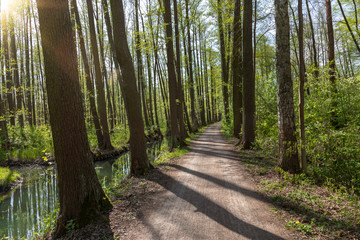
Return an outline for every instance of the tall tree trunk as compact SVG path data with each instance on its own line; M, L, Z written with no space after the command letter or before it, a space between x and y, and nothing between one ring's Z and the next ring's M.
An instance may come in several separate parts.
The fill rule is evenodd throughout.
M136 22L135 39L136 58L137 60L137 73L139 85L140 93L141 91L142 106L145 122L146 127L149 129L150 126L148 116L146 104L145 89L145 83L143 69L143 63L141 50L141 46L139 24L139 5L138 0L135 0L135 10Z
M279 135L279 148L280 152L279 157L279 165L283 170L291 172L298 172L300 168L298 158L296 133L293 96L293 85L291 77L290 48L290 30L288 10L288 0L275 0L275 11L276 33L276 61L277 83L278 109Z
M82 59L84 65L86 86L88 93L90 105L90 110L95 128L98 143L98 147L101 149L104 143L104 141L102 133L98 115L96 107L95 96L93 85L93 83L91 79L91 73L88 58L86 52L86 48L83 36L82 27L79 14L77 5L76 0L71 0L71 10L72 10L75 17L76 23L76 27L79 37L80 48Z
M18 66L17 53L15 34L14 23L13 11L10 8L9 17L9 27L11 43L10 42L11 50L11 66L14 83L16 91L16 106L19 122L22 129L24 126L24 121L22 103L22 91L20 81Z
M172 30L171 9L170 0L164 0L164 5L165 9L164 16L164 20L166 27L166 43L167 63L169 83L170 107L171 132L171 147L174 148L179 144L184 146L184 139L181 139L180 137L177 112L178 105L177 92L177 86L175 68L174 64L173 39Z
M98 49L96 37L96 33L94 19L93 14L94 16L93 6L91 0L86 0L87 4L88 15L89 23L90 36L91 50L93 57L94 64L95 70L95 79L97 95L98 108L102 130L104 140L104 144L101 149L106 150L111 150L114 148L111 144L110 136L109 131L105 97L104 86L100 64L99 54Z
M128 118L130 133L131 164L130 171L130 175L137 175L144 174L149 170L150 166L146 152L146 144L144 130L144 125L142 117L140 100L140 96L136 86L136 80L135 71L127 41L127 38L125 30L125 23L123 5L122 0L110 0L112 17L114 44L116 52L116 57L122 71L123 77L120 83L122 93Z
M360 47L358 43L350 26L345 14L341 3L340 0L337 0L338 3L343 17L345 21L347 27L351 36L358 51L360 54Z
M192 129L195 133L198 130L199 126L198 120L196 115L195 102L194 81L193 71L192 50L191 45L190 28L189 7L189 0L185 0L186 14L187 33L188 43L188 55L189 75L189 83L190 101L191 113L192 125Z
M305 0L306 2L307 10L309 18L309 23L311 31L312 45L313 52L313 56L314 68L315 68L314 72L314 76L317 81L319 78L319 68L316 44L315 37L314 27L313 24L310 10L308 1L310 0Z
M3 42L3 51L5 63L5 73L6 91L6 95L8 103L9 112L10 118L10 124L15 127L15 104L13 96L13 91L14 89L12 80L11 76L10 63L10 54L8 40L8 23L7 16L6 12L2 12L2 22Z
M184 144L185 138L189 136L188 135L185 128L184 119L184 98L182 85L181 70L181 61L180 40L179 26L178 15L178 9L177 0L173 0L174 13L175 29L176 51L176 62L177 84L177 100L178 98L179 102L177 105L177 114L179 126L179 131L181 142L183 142Z
M57 168L57 174L59 190L60 211L55 232L55 238L65 233L68 221L75 220L77 226L81 227L99 218L100 212L112 208L111 203L104 193L96 175L86 133L84 118L84 112L79 81L79 76L77 68L77 62L76 49L74 41L74 30L72 30L68 1L46 0L37 0L45 66L50 116L50 124L52 129Z
M331 98L331 103L332 107L331 112L331 123L333 127L337 128L341 127L339 125L337 113L337 106L336 99L335 101L337 91L336 88L336 81L335 60L335 50L334 35L332 19L332 15L331 0L325 0L326 2L326 20L327 24L328 40L328 51L329 73L329 79L331 86L331 90L332 94Z
M9 141L8 133L7 129L7 125L5 115L4 102L2 97L0 93L0 143L1 143L0 147L6 150L8 150L10 146Z
M34 59L32 39L32 27L31 8L30 4L28 8L29 20L29 27L30 31L29 31L30 51L30 66L31 72L30 70L31 76L31 97L32 107L31 112L32 110L32 115L33 125L35 126L37 125L36 106L35 95L37 94L35 81L34 66Z
M226 57L225 43L224 34L224 29L222 15L222 11L221 0L218 0L217 4L217 8L219 33L220 46L221 64L222 81L223 97L224 109L225 119L228 123L229 119L229 107L228 80L228 73Z
M235 0L234 17L234 25L233 30L234 34L233 41L233 57L232 61L233 87L233 118L234 126L233 133L234 137L238 138L241 130L242 120L242 63L243 65L242 58L242 46L241 42L242 38L241 25L241 0Z
M302 171L306 172L307 165L306 161L305 138L305 131L304 108L304 99L305 101L304 95L305 73L304 47L303 30L304 30L303 23L303 21L302 0L298 0L298 7L299 29L299 36L298 34L299 42L299 71L300 75L299 84L299 115L300 137L300 160Z
M242 139L241 143L244 149L250 149L253 145L255 141L255 81L253 73L253 66L252 33L252 0L244 0L243 21L243 105L244 109L243 116L243 132Z

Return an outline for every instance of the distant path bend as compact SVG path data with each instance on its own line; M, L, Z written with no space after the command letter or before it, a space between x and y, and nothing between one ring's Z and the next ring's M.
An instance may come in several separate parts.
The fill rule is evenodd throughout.
M190 145L190 152L175 164L169 165L176 170L164 173L160 171L161 179L158 183L166 189L156 199L158 207L146 211L143 215L141 226L136 227L139 231L130 234L130 239L233 239L257 239L261 240L278 239L293 239L289 232L277 218L276 214L270 211L270 206L262 195L256 191L253 183L241 164L238 155L234 150L234 146L228 144L221 134L219 122L211 126Z

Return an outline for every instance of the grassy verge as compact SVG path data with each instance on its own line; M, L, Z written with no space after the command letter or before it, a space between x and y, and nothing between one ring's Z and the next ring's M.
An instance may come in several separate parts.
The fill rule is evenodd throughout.
M0 167L0 192L9 189L13 183L14 184L20 177L20 173L19 175L16 171L13 171L8 168L6 168Z
M344 188L335 188L331 185L328 186L324 185L320 186L316 184L314 179L304 174L289 174L276 166L277 160L273 158L265 157L253 151L241 151L239 154L241 160L258 183L260 187L261 192L269 198L275 206L274 212L278 213L286 219L286 227L300 232L310 239L360 239L360 197L350 192Z
M258 184L261 192L268 197L275 206L273 211L285 218L286 223L285 227L291 229L301 232L305 238L312 239L360 239L360 197L356 194L356 190L339 184L334 184L330 178L325 181L319 182L311 172L308 174L290 174L277 167L277 158L254 151L239 151L239 159L246 167ZM222 131L225 137L231 142L236 142L231 137L231 129L228 125L223 123L222 126Z

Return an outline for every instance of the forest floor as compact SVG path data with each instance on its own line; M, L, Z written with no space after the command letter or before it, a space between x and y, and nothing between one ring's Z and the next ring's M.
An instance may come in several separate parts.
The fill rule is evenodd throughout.
M239 158L239 151L222 136L219 123L211 126L190 144L190 152L181 158L171 160L159 166L143 178L130 178L123 183L122 190L113 198L114 208L109 214L109 222L99 222L80 230L70 232L66 238L71 239L306 239L305 234L286 228L286 219L280 214L275 212L270 199L260 192L260 184L256 182L244 163Z

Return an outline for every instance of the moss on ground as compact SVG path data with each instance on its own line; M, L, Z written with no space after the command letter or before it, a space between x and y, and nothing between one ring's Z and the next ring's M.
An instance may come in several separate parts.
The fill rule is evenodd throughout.
M6 168L0 167L0 192L3 190L10 188L12 184L16 183L16 181L20 178L20 174L15 171L13 171L8 168Z

